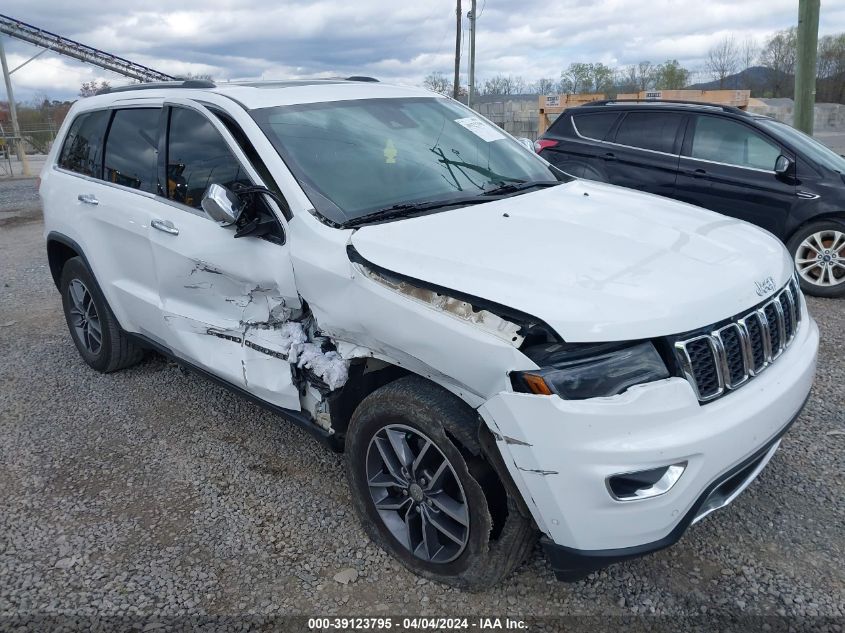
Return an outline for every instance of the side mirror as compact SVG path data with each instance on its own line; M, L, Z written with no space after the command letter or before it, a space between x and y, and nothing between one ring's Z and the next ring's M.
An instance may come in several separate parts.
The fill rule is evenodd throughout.
M774 169L775 173L779 176L785 176L789 174L793 166L793 161L784 155L780 155L776 160Z
M530 139L523 137L517 139L517 141L532 153L536 152L535 151L534 144Z
M215 183L210 185L204 194L201 203L202 209L215 221L222 226L229 226L237 222L243 209L243 205L237 195L225 187Z

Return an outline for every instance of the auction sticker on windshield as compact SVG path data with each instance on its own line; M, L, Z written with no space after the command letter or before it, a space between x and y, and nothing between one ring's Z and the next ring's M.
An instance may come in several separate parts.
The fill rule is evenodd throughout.
M490 125L475 117L467 117L463 118L455 119L455 122L464 127L486 141L490 142L501 139L506 137L498 129Z

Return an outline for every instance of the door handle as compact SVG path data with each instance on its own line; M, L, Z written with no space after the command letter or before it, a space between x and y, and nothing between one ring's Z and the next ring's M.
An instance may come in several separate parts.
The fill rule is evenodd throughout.
M686 175L695 178L701 178L706 176L707 174L706 170L699 168L694 170L686 172Z
M614 161L617 159L616 158L615 154L611 152L608 152L603 155L603 159L607 161Z
M99 204L98 200L94 194L78 194L78 201L86 204L95 205L95 206Z
M179 231L170 220L153 219L150 223L152 227L163 232L167 233L171 235L178 235Z

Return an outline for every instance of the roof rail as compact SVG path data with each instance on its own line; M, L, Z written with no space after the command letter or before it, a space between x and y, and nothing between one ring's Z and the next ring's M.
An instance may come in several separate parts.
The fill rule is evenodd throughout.
M350 76L345 79L346 81L369 82L379 82L379 80L375 78L367 76Z
M738 107L697 101L660 99L608 99L589 102L582 104L582 106L593 106L610 105L620 103L673 104L706 107L717 109L730 113L747 115L748 113Z
M180 80L161 82L154 82L134 84L107 88L98 94L105 94L119 92L124 92L140 90L171 89L179 88L184 89L205 89L217 87L213 81L202 79L189 79L187 80Z

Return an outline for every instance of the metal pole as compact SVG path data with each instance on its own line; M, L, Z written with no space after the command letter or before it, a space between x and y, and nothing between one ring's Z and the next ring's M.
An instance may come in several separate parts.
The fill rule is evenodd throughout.
M813 135L814 108L816 89L816 73L820 0L799 0L799 18L797 40L797 52L795 82L795 96L794 127L810 135Z
M460 63L461 45L462 23L462 13L461 0L457 0L456 11L456 33L455 56L454 72L453 91L453 98L457 100L459 98L460 80Z
M21 162L22 172L22 176L30 176L29 166L25 151L23 138L21 136L17 118L16 108L12 86L4 49L2 41L2 37L0 37L0 63L2 67L9 106L11 122L12 122L13 134L16 140L18 157Z
M471 0L471 9L468 15L470 22L470 57L468 99L467 103L468 107L472 107L472 103L475 95L475 45L476 6L476 0Z

